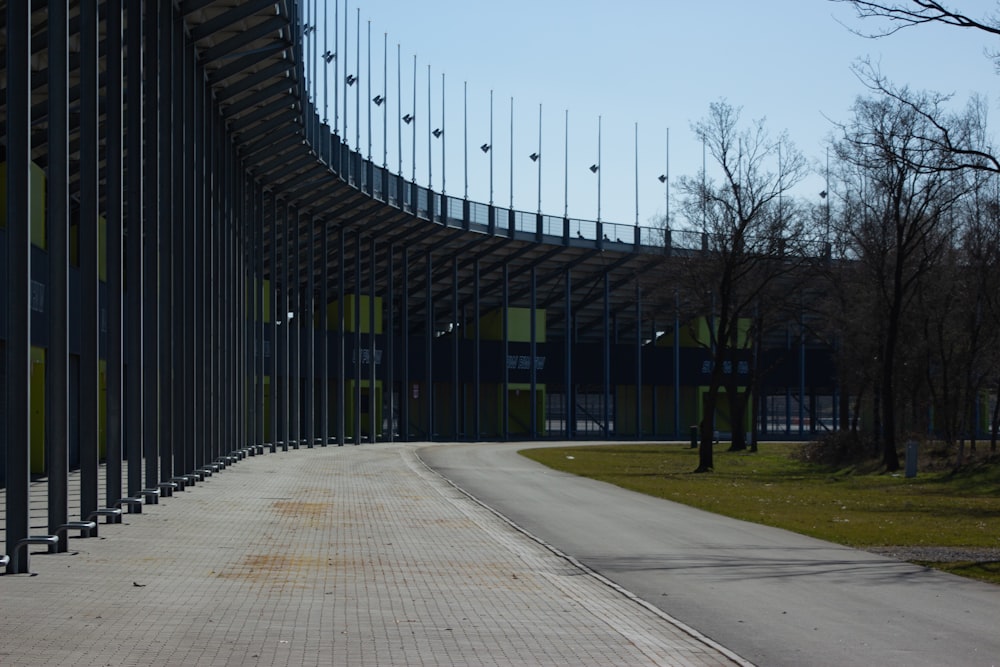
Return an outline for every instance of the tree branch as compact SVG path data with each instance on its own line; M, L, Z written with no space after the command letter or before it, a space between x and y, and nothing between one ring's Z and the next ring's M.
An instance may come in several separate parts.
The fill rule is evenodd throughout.
M885 37L906 28L932 23L939 23L956 27L973 29L1000 36L1000 24L974 19L947 8L944 4L935 0L912 0L908 3L900 2L878 2L867 0L830 0L834 2L845 2L855 7L859 18L882 18L890 21L890 26L879 33L864 35L873 38Z

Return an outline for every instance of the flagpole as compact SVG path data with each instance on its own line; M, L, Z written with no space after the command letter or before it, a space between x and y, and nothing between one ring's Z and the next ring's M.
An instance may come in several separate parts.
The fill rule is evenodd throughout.
M489 135L490 141L487 149L490 154L489 156L490 162L490 197L489 204L492 208L494 204L494 182L493 159L493 111L494 107L493 102L493 96L494 92L491 88L490 95L490 131Z
M565 111L565 126L564 149L564 218L568 218L568 135L568 108Z
M542 105L540 102L539 107L539 129L537 161L538 163L538 204L537 213L541 215L541 176L542 154Z
M387 139L387 122L388 104L386 99L387 95L387 31L384 35L383 60L383 92L382 96L383 100L382 104L384 105L383 112L383 169L387 169L388 150Z
M599 114L598 135L598 158L597 162L598 168L598 193L597 222L601 222L601 145L601 117Z
M427 105L428 109L427 118L427 124L428 132L427 136L428 144L428 183L427 185L428 191L432 191L432 145L431 92L431 67L428 63L427 70L427 75L428 90Z
M707 232L707 184L706 180L707 176L706 172L707 166L707 152L705 140L703 138L703 157L702 180L702 218L703 234Z
M512 212L514 209L513 181L514 167L514 141L513 137L514 131L514 99L511 95L510 102L510 178L509 185L510 203L509 207Z
M333 87L334 93L334 134L339 136L339 66L341 58L339 55L339 2L335 0L335 18L333 31L335 39L333 56L334 68L334 83ZM340 164L338 159L337 164Z
M666 228L669 232L671 228L670 219L670 190L669 186L670 182L669 169L669 156L670 134L670 129L667 127L666 140L666 153L665 176L665 208Z
M360 154L360 83L356 90L356 135L355 148ZM356 11L356 62L355 67L360 74L360 6ZM357 83L357 77L355 77L355 83Z
M634 130L635 162L635 226L639 227L639 181L638 158L638 123L635 122Z
M367 21L367 55L368 65L367 78L368 120L367 125L368 143L367 158L370 163L371 159L372 136L371 121L371 78L371 20Z
M327 124L329 120L328 116L329 106L329 100L328 81L329 75L327 66L329 62L328 57L330 53L328 46L328 34L329 30L328 15L328 4L324 3L324 67L324 110L323 123Z
M318 8L314 0L312 9L311 38L312 49L311 56L311 63L312 71L310 83L314 93L313 97L314 105L318 107L319 103L318 88L318 59L317 55L318 45L317 33L318 15Z
M398 136L397 140L398 154L398 174L401 179L403 175L402 132L401 95L401 46L397 42L397 124Z
M463 133L464 155L464 199L468 201L468 150L467 111L467 80L463 84Z
M302 23L302 43L304 58L304 76L306 92L306 102L312 101L312 89L314 82L312 79L312 70L311 53L309 37L312 26L310 22L310 13L314 3L306 0L303 12Z
M442 149L441 153L442 157L442 195L446 194L446 141L447 137L445 133L445 106L446 102L445 97L445 73L442 72L441 109L441 135Z
M349 50L348 46L349 42L349 21L348 0L344 1L345 9L344 39L345 45L343 63L344 61L344 82L343 86L344 98L344 133L343 138L345 143L349 141L348 131L349 127L348 110L349 106L348 97L348 70Z
M416 131L415 133L416 123L414 118L410 123L412 126L412 182L416 184ZM417 55L414 53L413 62L413 86L412 91L413 95L412 106L415 115L417 93L416 95L417 71Z

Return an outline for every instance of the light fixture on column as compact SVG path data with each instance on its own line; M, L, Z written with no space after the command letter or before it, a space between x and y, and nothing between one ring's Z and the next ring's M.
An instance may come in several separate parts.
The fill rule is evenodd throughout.
M330 51L326 51L323 56L324 61L328 64L336 58L336 54Z
M408 113L402 117L402 120L408 125L414 120L414 116Z
M534 162L536 162L540 157L541 156L537 153L533 153L528 157Z
M382 95L376 95L372 100L376 105L377 106L381 106L385 99Z
M433 136L436 138L440 138L443 134L443 130L439 129L441 128L437 128L432 131Z
M593 173L597 173L600 167L596 164L592 164L589 168L589 170Z
M348 86L350 86L354 84L357 80L357 78L353 74L349 74L346 78L346 82Z
M659 182L664 183L665 183L667 179L666 175L662 175L662 173L658 178Z
M490 144L486 143L485 143L480 146L480 148L482 152L487 153L489 152L491 148Z

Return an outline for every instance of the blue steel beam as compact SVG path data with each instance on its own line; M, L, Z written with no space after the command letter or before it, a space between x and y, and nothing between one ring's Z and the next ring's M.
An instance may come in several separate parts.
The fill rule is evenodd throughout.
M205 50L201 54L201 61L206 64L231 56L234 52L267 35L281 31L288 26L288 19L283 16L276 16L240 32L218 44Z
M248 18L260 11L274 6L274 0L251 0L232 8L190 29L190 38L192 42L197 42L228 28L232 28L235 24Z

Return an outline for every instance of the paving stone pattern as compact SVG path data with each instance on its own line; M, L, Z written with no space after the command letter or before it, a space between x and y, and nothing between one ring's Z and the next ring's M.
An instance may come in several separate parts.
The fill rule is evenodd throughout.
M414 444L389 444L356 447L302 449L248 458L138 514L125 514L122 524L101 524L99 539L70 538L68 554L31 553L32 575L0 576L0 665L205 665L741 665L739 659L625 595L537 543L421 465ZM45 532L44 484L33 487L32 532Z

